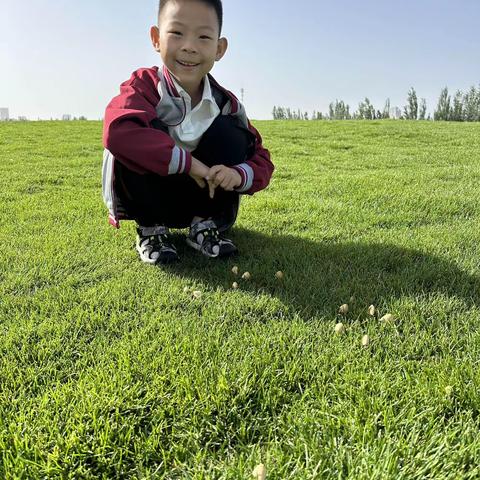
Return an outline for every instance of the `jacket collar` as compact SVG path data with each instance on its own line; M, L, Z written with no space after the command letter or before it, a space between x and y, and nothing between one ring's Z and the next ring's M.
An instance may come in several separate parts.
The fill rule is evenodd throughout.
M205 76L203 83L203 90L202 94L201 103L205 101L211 102L216 105L215 97L214 99L208 77L209 76ZM184 98L191 103L191 98L188 92L173 78L172 79L175 87L180 96Z
M159 80L157 87L160 98L160 100L156 107L157 115L165 125L171 127L176 126L182 123L185 117L187 108L185 100L180 94L173 79L173 74L164 66L158 69L157 73ZM224 88L214 79L212 75L207 75L212 96L217 104L221 109L221 114L230 114L239 116L244 125L248 127L248 120L243 106L231 92ZM227 104L222 109L221 100L225 95L228 100Z
M178 90L172 74L164 64L161 71L159 70L159 76L164 79L168 94L173 97L180 98L181 96ZM209 85L211 89L216 88L228 97L231 102L232 110L232 114L238 113L239 107L239 103L237 98L229 91L223 87L215 80L211 74L208 74L207 77L209 81Z

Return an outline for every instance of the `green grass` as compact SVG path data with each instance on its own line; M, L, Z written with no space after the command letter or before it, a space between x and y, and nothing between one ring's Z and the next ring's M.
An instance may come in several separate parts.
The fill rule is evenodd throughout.
M108 226L100 191L101 123L95 122L0 124L0 478L249 479L256 464L265 463L268 479L475 479L480 477L480 332L480 209L480 124L462 124L394 121L358 122L256 122L278 168L268 190L242 200L241 214L232 235L243 254L235 261L209 261L184 248L180 232L176 238L183 263L169 268L149 267L138 261L134 248L134 225L125 221L118 232ZM350 304L344 336L333 335L339 305ZM396 317L395 324L383 324L365 312L370 304ZM252 273L251 282L239 280L240 290L231 290L233 264ZM182 291L186 285L204 292L198 301ZM361 346L361 337L368 332L372 341L366 349ZM278 269L286 273L281 283L273 276Z

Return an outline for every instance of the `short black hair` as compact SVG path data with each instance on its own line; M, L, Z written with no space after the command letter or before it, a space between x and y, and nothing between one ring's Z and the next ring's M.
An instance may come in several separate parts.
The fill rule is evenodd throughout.
M223 9L222 0L198 0L209 6L214 9L217 15L218 20L219 24L219 37L222 31L223 21ZM173 0L160 0L159 2L158 15L159 19L161 12L168 2Z

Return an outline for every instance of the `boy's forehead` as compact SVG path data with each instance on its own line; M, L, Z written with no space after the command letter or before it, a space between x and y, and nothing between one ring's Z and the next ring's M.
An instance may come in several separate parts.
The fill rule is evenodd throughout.
M169 0L162 10L159 17L159 22L172 24L174 23L186 25L194 25L198 28L209 28L213 30L218 29L218 21L215 9L200 0Z

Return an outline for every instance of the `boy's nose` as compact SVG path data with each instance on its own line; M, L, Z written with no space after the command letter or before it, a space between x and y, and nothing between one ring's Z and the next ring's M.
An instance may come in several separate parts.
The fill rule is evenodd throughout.
M196 53L196 48L192 45L184 45L182 49L184 51L190 53Z
M184 44L183 45L182 50L183 50L190 53L195 53L197 50L197 48L194 42L190 40L186 40Z

